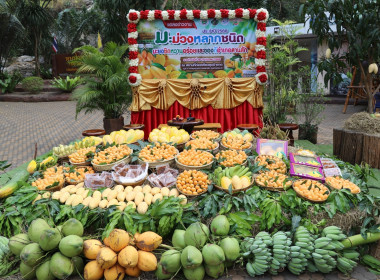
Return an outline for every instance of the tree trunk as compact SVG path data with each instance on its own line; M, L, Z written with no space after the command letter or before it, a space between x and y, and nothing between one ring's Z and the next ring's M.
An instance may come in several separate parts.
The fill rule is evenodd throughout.
M36 76L40 76L40 70L39 53L39 39L35 31L35 51L34 49L35 57L35 68Z
M364 78L364 83L365 91L367 95L368 99L368 105L367 107L368 113L373 113L373 104L374 92L373 85L372 74L369 73L367 69L364 69L360 59L358 59L360 68L362 75ZM370 58L368 62L369 65L374 62L373 61L371 57Z

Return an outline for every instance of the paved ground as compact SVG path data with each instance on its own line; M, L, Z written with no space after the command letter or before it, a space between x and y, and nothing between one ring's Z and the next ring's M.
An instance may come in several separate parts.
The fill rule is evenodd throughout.
M69 143L71 141L80 137L83 130L93 128L103 128L102 113L98 112L85 115L81 113L75 121L75 102L69 101L64 102L49 102L33 103L11 102L0 102L0 145L0 160L7 160L16 166L30 160L34 154L34 145L37 141L38 147L38 155L44 154L56 145ZM332 104L327 106L322 123L319 128L318 139L318 144L332 144L332 130L343 126L345 120L354 113L364 110L365 106L349 106L346 114L342 114L343 105L334 105ZM297 140L297 131L294 136ZM125 115L126 122L128 121Z
M11 102L0 102L0 151L0 160L8 160L15 167L31 159L34 153L34 146L37 141L38 147L38 155L45 153L55 146L60 144L64 144L81 137L81 132L86 129L95 128L102 128L102 113L98 112L86 115L81 114L75 120L75 102L60 102L25 103ZM324 114L324 119L319 129L318 140L318 144L332 144L332 132L333 128L339 128L343 126L345 120L354 113L365 110L365 106L349 107L346 114L341 113L343 105L328 105ZM352 280L356 279L365 280L380 280L380 278L370 273L364 267L360 266L354 270L351 276L346 276L337 272L326 275L315 273L296 276L286 271L277 276L264 275L256 278L266 280L323 280L343 279ZM250 279L243 270L231 270L228 277L221 278L237 280ZM8 279L19 279L16 277L12 277ZM127 124L128 120L125 116Z

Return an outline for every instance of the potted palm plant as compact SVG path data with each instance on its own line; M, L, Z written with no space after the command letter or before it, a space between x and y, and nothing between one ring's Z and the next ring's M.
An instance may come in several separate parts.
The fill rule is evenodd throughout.
M76 116L83 110L86 114L98 110L103 111L104 117L103 122L106 133L122 129L124 122L123 114L127 112L130 103L132 98L127 76L127 71L128 63L124 57L128 47L126 44L120 46L113 42L107 43L102 51L92 46L83 46L74 50L73 53L80 52L81 54L73 63L79 67L76 73L85 74L91 74L84 77L84 85L78 88L73 92L72 99L77 101L76 108Z

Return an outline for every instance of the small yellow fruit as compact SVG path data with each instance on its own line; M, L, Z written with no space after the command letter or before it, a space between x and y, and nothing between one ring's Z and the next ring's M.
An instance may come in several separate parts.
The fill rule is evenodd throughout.
M162 237L159 235L151 231L148 231L141 234L137 237L135 242L137 247L142 250L150 252L151 251L155 250L162 242Z
M37 167L37 162L34 160L30 161L30 162L27 167L27 171L31 174L32 174L36 171Z
M156 270L157 266L157 259L153 253L139 250L141 251L138 251L138 263L137 265L140 270L145 271L152 271Z
M134 267L127 267L125 270L125 271L128 276L135 277L139 277L141 273L141 270L136 266Z

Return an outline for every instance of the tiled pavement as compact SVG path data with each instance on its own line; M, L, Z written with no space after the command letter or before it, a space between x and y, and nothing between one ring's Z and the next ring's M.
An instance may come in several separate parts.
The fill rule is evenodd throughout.
M35 142L38 146L38 155L44 154L53 147L60 144L66 144L80 137L83 130L93 128L103 128L102 115L101 111L85 115L81 114L75 120L75 102L69 101L64 102L49 102L33 103L11 102L0 102L0 160L9 160L15 167L33 158ZM346 114L340 113L344 105L327 105L323 121L319 128L318 139L318 143L323 144L332 144L332 132L333 128L339 128L343 126L345 120L353 113L364 110L365 106L349 106ZM129 122L125 115L125 123ZM297 132L295 132L295 137L297 140Z
M81 132L86 129L102 127L102 113L98 112L86 115L81 114L75 120L75 102L68 101L62 102L23 103L19 102L0 102L0 160L8 160L15 167L31 159L34 154L34 146L36 141L38 145L38 155L45 153L54 146L67 143L81 137ZM323 144L332 144L332 132L333 128L339 128L343 126L345 120L354 113L365 110L365 106L349 106L346 114L340 113L344 105L327 105L323 121L319 128L318 143ZM349 277L336 272L326 275L316 273L297 276L293 275L286 271L277 276L272 276L266 275L255 278L266 280L320 280L324 279L329 280L339 279L344 280L352 280L357 279L364 280L380 280L380 278L370 273L363 267L359 265ZM231 279L235 280L252 279L242 270L233 270L228 277L224 277L221 279ZM126 124L128 121L127 116L125 116Z

